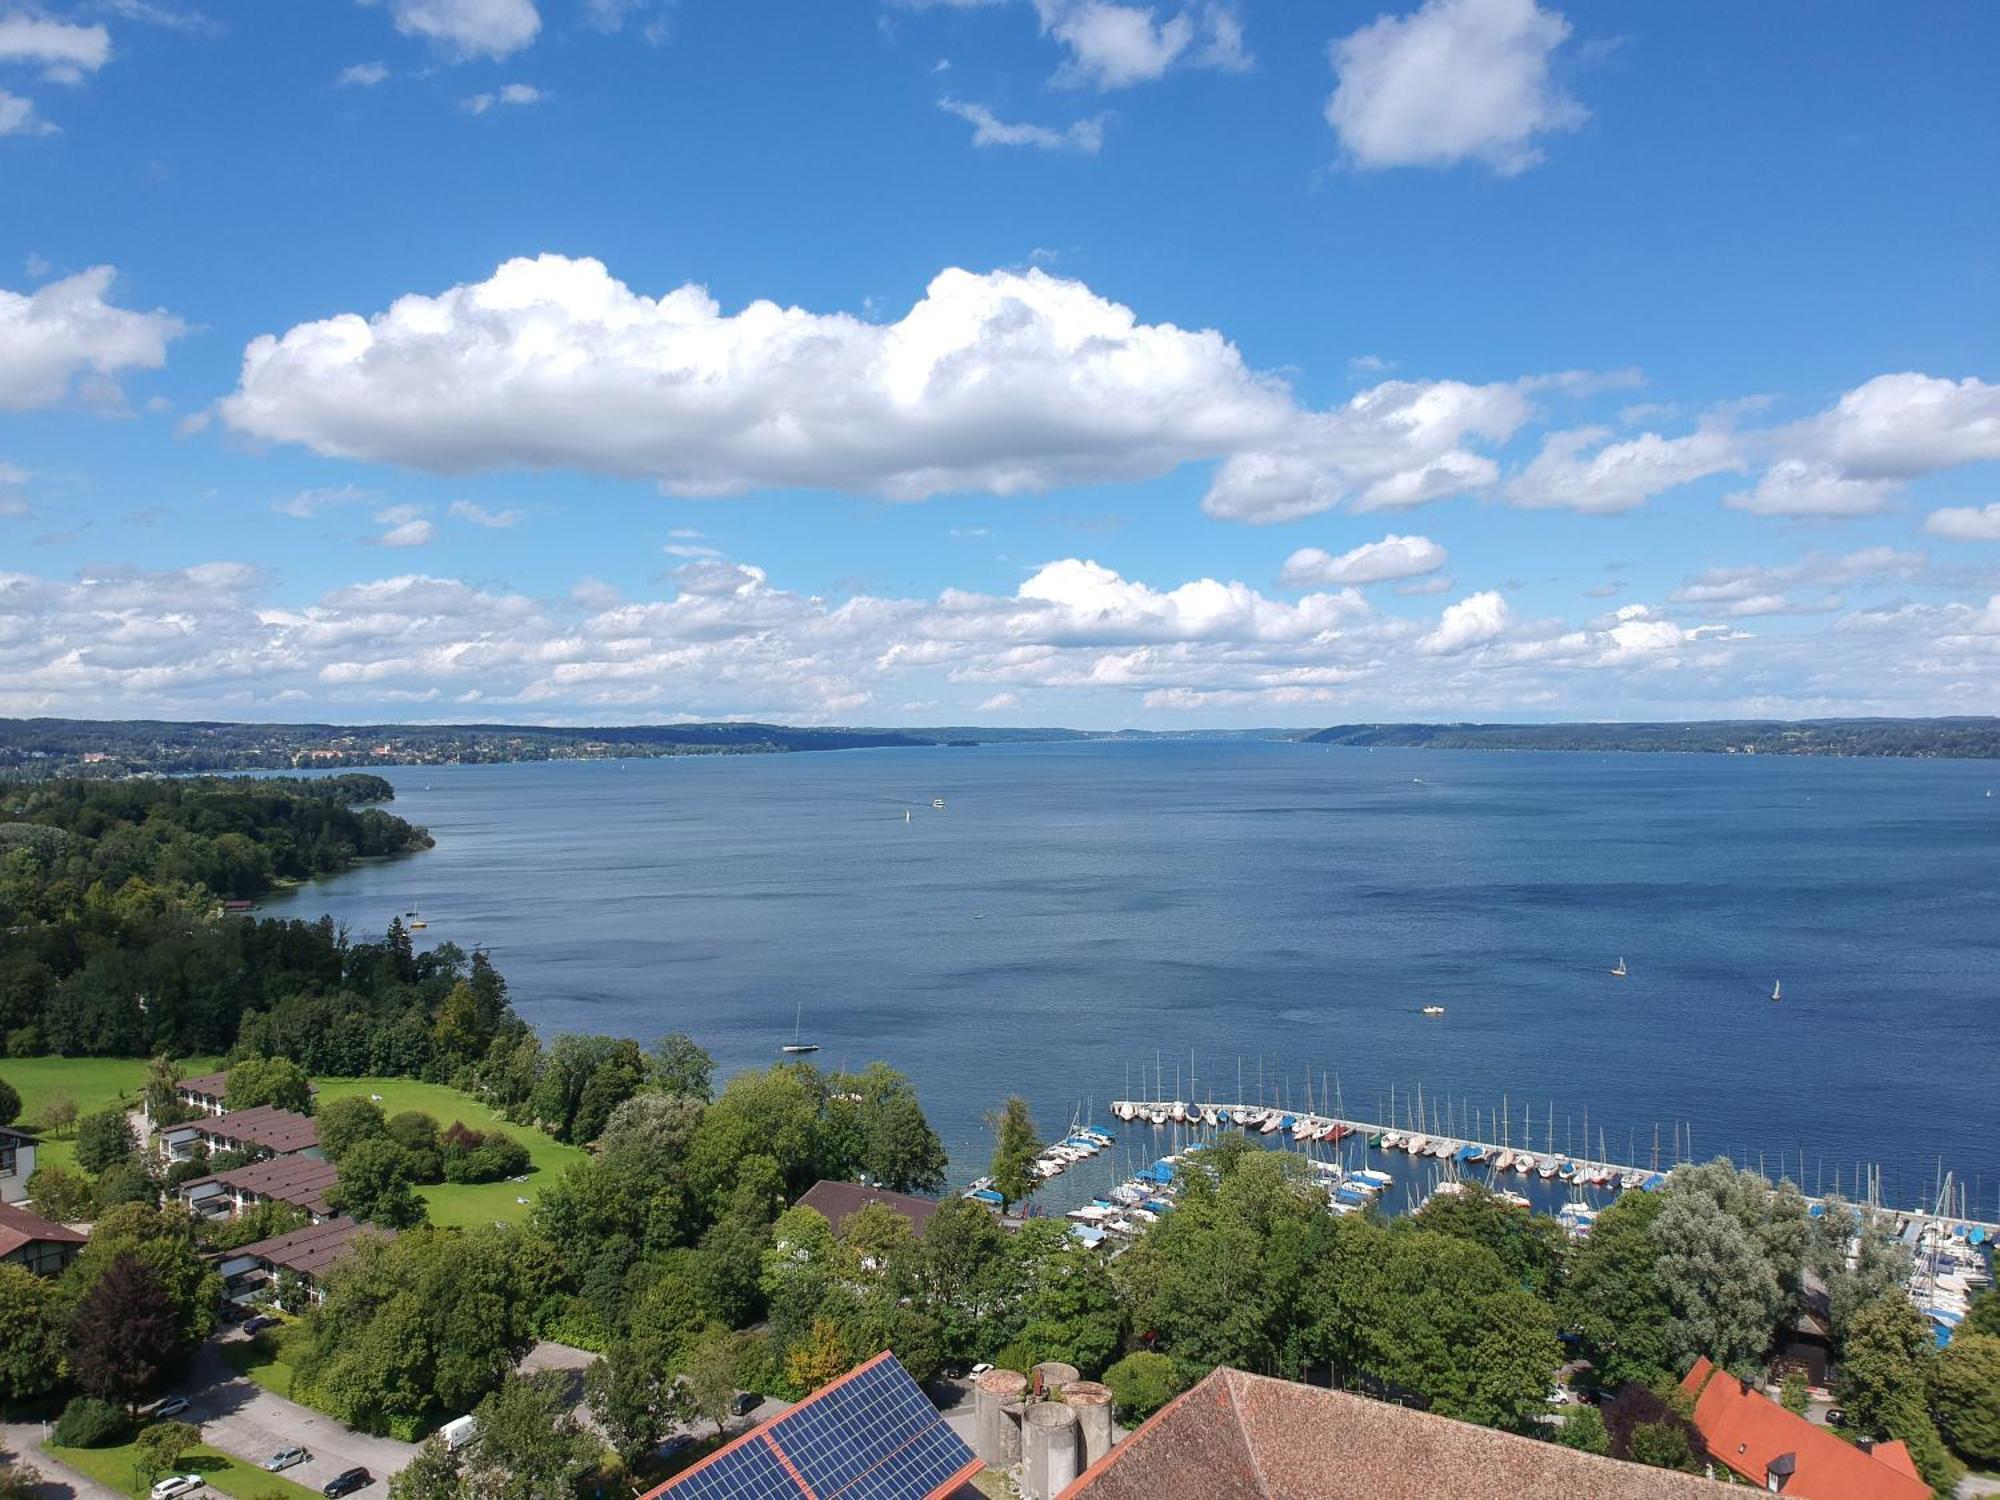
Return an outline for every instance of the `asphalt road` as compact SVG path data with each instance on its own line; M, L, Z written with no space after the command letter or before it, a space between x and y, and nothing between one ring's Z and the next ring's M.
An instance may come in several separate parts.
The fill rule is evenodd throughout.
M303 1445L312 1456L309 1462L283 1471L284 1478L316 1490L344 1469L359 1465L367 1468L377 1483L361 1494L382 1494L388 1477L406 1465L418 1450L415 1445L353 1431L331 1417L275 1395L239 1374L224 1360L217 1345L222 1339L241 1339L240 1330L232 1330L198 1350L184 1391L194 1407L183 1419L198 1422L204 1442L255 1466L282 1448Z

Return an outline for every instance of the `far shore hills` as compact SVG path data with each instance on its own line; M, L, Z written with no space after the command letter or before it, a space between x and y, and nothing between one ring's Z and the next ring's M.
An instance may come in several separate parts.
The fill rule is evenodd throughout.
M1313 729L1267 728L1159 731L959 726L911 728L792 726L743 720L593 727L493 724L279 724L154 720L0 719L0 776L171 774L217 772L795 752L864 748L969 747L1009 743L1105 741L1291 741L1340 747L2000 759L2000 717L1964 717L1664 722L1474 723L1365 723Z

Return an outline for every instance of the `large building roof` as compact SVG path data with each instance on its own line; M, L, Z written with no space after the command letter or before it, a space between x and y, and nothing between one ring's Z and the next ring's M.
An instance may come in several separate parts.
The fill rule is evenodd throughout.
M355 1240L366 1233L393 1239L396 1231L359 1222L347 1217L338 1217L242 1247L230 1255L256 1257L279 1269L310 1277L320 1276L353 1251Z
M1526 1500L1550 1496L1618 1500L1720 1500L1732 1491L1705 1479L1589 1455L1556 1445L1344 1393L1225 1369L1217 1369L1158 1413L1063 1491L1062 1500L1479 1500Z
M324 1195L337 1178L337 1169L333 1163L316 1158L290 1155L274 1157L186 1183L190 1188L204 1182L215 1182L238 1191L247 1192L299 1207L316 1216L329 1217L333 1212Z
M229 1070L183 1078L176 1086L178 1091L219 1098L226 1094Z
M1693 1420L1712 1459L1727 1466L1760 1487L1766 1485L1775 1463L1784 1477L1784 1492L1817 1500L1924 1500L1932 1491L1919 1477L1909 1453L1901 1442L1877 1443L1870 1452L1791 1412L1756 1388L1714 1367L1702 1357L1683 1380L1683 1388L1696 1396Z
M886 1351L814 1393L786 1413L761 1424L649 1493L643 1500L930 1500L952 1494L983 1467L890 1352Z
M0 1258L9 1255L29 1244L43 1242L81 1245L87 1241L85 1235L16 1205L0 1204Z
M938 1200L851 1183L821 1180L800 1197L795 1206L812 1208L828 1220L837 1233L847 1218L873 1203L885 1206L909 1221L915 1234L921 1236L930 1218L940 1205Z
M195 1126L211 1138L259 1147L280 1155L313 1148L318 1145L317 1123L311 1117L269 1106L259 1106L195 1122Z

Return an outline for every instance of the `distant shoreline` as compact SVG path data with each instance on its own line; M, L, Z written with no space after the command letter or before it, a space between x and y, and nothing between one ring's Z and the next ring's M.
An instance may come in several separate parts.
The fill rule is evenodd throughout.
M1358 723L1321 728L1254 728L1172 731L958 726L897 728L785 725L746 721L627 726L249 724L218 721L0 719L0 777L171 775L252 771L350 770L386 767L785 753L884 748L961 748L1022 743L1283 741L1348 747L1962 759L2000 759L2000 718L1965 716L1921 719L1866 718L1625 723Z

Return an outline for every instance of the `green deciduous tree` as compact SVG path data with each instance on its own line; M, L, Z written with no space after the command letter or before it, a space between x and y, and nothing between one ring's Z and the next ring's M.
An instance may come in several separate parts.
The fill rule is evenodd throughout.
M364 1139L350 1146L339 1162L337 1179L327 1193L328 1202L341 1213L389 1228L406 1229L425 1221L425 1205L412 1186L409 1154L392 1140L381 1137Z
M1924 1317L1899 1290L1880 1297L1853 1314L1842 1350L1837 1387L1851 1428L1866 1436L1901 1440L1907 1447L1925 1481L1948 1495L1960 1474L1927 1409L1926 1398L1937 1352Z
M723 1435L731 1403L736 1395L740 1354L737 1338L721 1325L713 1325L702 1333L684 1353L681 1363L681 1379L692 1414L715 1423L718 1437Z
M368 1236L327 1280L325 1300L307 1316L295 1350L295 1389L348 1423L376 1433L434 1410L464 1411L496 1386L533 1342L533 1322L540 1297L532 1247L515 1231L488 1229L453 1231L425 1228L388 1240Z
M1006 1236L990 1212L976 1201L953 1197L943 1202L927 1222L925 1235L896 1264L900 1285L914 1307L938 1323L944 1358L961 1362L977 1359L999 1347L991 1315L1003 1296L995 1282L1006 1259Z
M1127 1355L1103 1371L1103 1383L1112 1389L1117 1416L1127 1426L1133 1426L1149 1417L1177 1395L1183 1387L1173 1361L1164 1355L1148 1351L1139 1351Z
M238 1060L229 1071L225 1104L231 1111L260 1106L267 1106L299 1113L311 1113L313 1098L307 1074L290 1058L269 1058L253 1056Z
M1682 1368L1703 1354L1739 1374L1755 1374L1776 1329L1794 1304L1805 1264L1809 1227L1804 1200L1788 1182L1774 1189L1761 1175L1736 1169L1723 1158L1705 1164L1676 1168L1661 1193L1662 1206L1651 1232L1659 1253L1658 1274L1672 1309L1665 1336L1671 1365Z
M38 1167L30 1177L27 1185L30 1201L38 1213L56 1222L69 1222L89 1217L96 1201L92 1184L81 1174L51 1165Z
M581 1427L574 1416L566 1377L557 1370L507 1376L499 1388L482 1400L475 1410L480 1440L461 1456L461 1492L468 1500L574 1500L585 1477L595 1468L603 1452L601 1442Z
M53 1284L14 1264L0 1264L0 1403L24 1400L49 1393L57 1386L61 1371L61 1321Z
M1910 1253L1894 1240L1892 1217L1871 1208L1851 1204L1836 1194L1825 1198L1822 1215L1811 1220L1807 1261L1827 1291L1833 1336L1837 1349L1844 1339L1850 1319L1865 1305L1907 1284L1911 1268Z
M646 1060L647 1080L652 1087L670 1095L684 1096L705 1103L711 1098L714 1063L709 1053L683 1033L675 1032L662 1037Z
M135 1460L150 1480L177 1469L182 1459L200 1442L200 1432L193 1426L185 1422L169 1420L152 1423L142 1430L135 1441Z
M326 1158L338 1164L359 1142L386 1137L386 1120L381 1107L362 1095L351 1095L330 1101L320 1109L318 1123L319 1142Z
M585 1377L585 1398L590 1410L620 1456L629 1466L646 1457L686 1415L686 1402L674 1373L676 1357L660 1349L656 1341L629 1337L612 1343L606 1353L589 1367Z
M22 1105L21 1095L3 1079L0 1079L0 1126L12 1125L20 1116Z
M76 1161L85 1171L97 1173L132 1156L137 1150L137 1139L130 1121L122 1109L112 1108L86 1116L78 1123L76 1145Z
M2000 1467L2000 1337L1960 1332L1938 1356L1932 1376L1932 1407L1945 1437L1958 1453L1975 1465L1989 1469Z
M1498 1256L1522 1289L1543 1297L1552 1294L1559 1279L1568 1242L1566 1233L1558 1220L1542 1215L1533 1215L1511 1206L1478 1182L1467 1182L1460 1193L1433 1194L1413 1217L1420 1228L1484 1245Z
M1574 1255L1557 1304L1565 1322L1580 1334L1582 1349L1605 1388L1616 1388L1629 1382L1652 1383L1671 1375L1667 1331L1673 1312L1657 1271L1658 1252L1650 1230L1664 1204L1656 1193L1627 1193L1605 1210Z
M988 1125L995 1132L996 1142L989 1170L995 1188L1009 1204L1025 1200L1040 1183L1030 1170L1041 1148L1026 1101L1017 1096L1008 1098L1000 1111L988 1117Z

